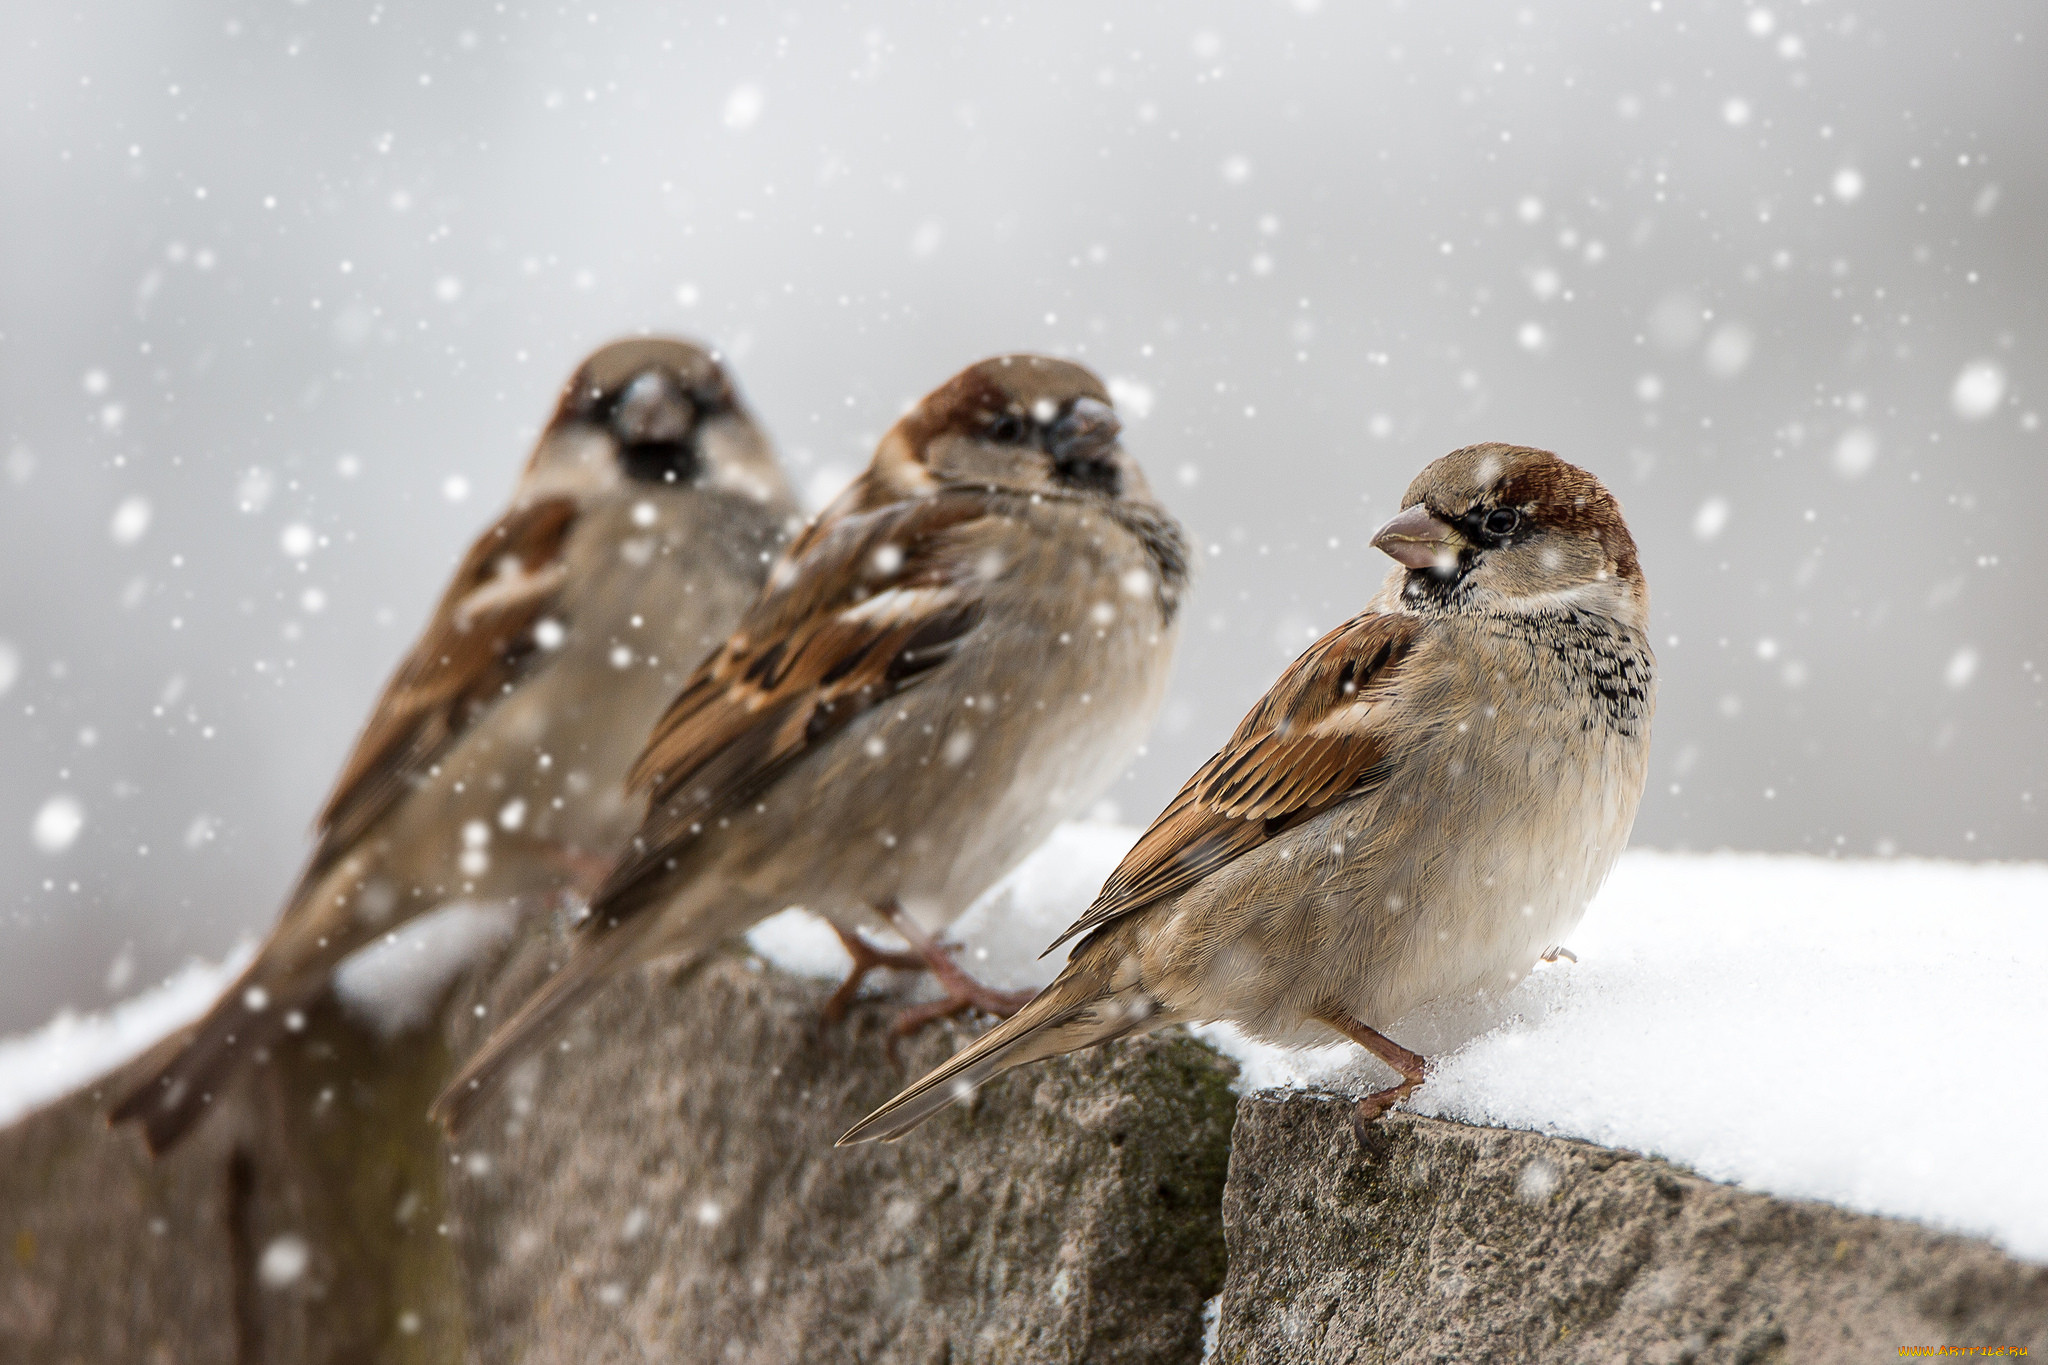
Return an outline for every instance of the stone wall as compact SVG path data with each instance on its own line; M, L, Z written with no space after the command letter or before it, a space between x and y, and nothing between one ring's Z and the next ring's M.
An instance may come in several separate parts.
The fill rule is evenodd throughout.
M1704 1180L1668 1163L1583 1143L1392 1114L1373 1130L1368 1151L1360 1152L1348 1101L1324 1095L1249 1096L1239 1109L1224 1214L1230 1257L1218 1358L1225 1362L1499 1361L1504 1362L1861 1362L1898 1358L1900 1346L2024 1346L2048 1354L2048 1267L2022 1265L1982 1243L1815 1203L1775 1199Z
M835 1137L958 1042L949 1028L929 1031L891 1061L884 1041L893 1005L867 1003L831 1030L817 1024L827 987L764 969L758 959L720 958L685 977L650 971L608 992L453 1152L422 1119L456 1045L468 1045L512 985L457 993L444 1032L381 1042L327 1008L165 1160L152 1163L134 1133L104 1128L104 1095L82 1093L0 1133L0 1224L14 1245L0 1277L0 1361L360 1362L699 1360L931 1362L1195 1360L1205 1307L1224 1282L1222 1196L1235 1104L1230 1065L1184 1036L1166 1036L1040 1068L933 1122L914 1144L834 1150Z
M824 987L728 956L687 974L652 970L613 990L450 1152L421 1115L452 1063L541 969L520 959L455 992L440 1029L382 1042L328 1008L164 1162L101 1123L102 1095L75 1095L0 1134L0 1362L493 1362L532 1361L1197 1362L1208 1309L1221 1361L1820 1361L1895 1358L1901 1345L2021 1345L2048 1352L2048 1273L1964 1238L1720 1187L1654 1160L1537 1136L1393 1115L1360 1151L1345 1102L1319 1095L1233 1097L1229 1064L1182 1035L1167 1035L1021 1071L897 1145L835 1151L832 1138L959 1041L942 1028L887 1056L888 1005L867 1003L835 1029L818 1029Z

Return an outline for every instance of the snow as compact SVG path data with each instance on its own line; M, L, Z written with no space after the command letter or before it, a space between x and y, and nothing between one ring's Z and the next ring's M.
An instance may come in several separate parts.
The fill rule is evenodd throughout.
M67 794L60 794L48 798L39 809L32 826L32 840L42 853L55 854L65 851L74 843L85 823L84 809L77 799Z
M1651 1153L1752 1190L1831 1203L1989 1238L2016 1255L2048 1261L2048 1175L2033 1135L2048 1129L2048 1033L2038 988L2048 977L2048 865L1630 852L1568 943L1580 960L1542 966L1506 995L1444 1004L1396 1025L1393 1037L1436 1058L1432 1077L1410 1102L1419 1113L1533 1130ZM993 985L1025 986L1050 980L1062 958L1036 954L1079 913L1138 833L1128 826L1068 824L969 911L951 933L971 967ZM0 1124L87 1082L198 1014L247 958L247 948L219 967L192 966L164 985L95 1016L64 1015L33 1034L0 1043ZM344 967L343 997L397 1029L423 1011L461 961L510 925L485 906L445 910ZM1255 1044L1218 1024L1197 1031L1240 1063L1240 1088L1331 1086L1357 1092L1389 1078L1348 1043L1294 1053ZM835 979L849 964L828 927L798 910L758 925L748 940L767 959L804 975Z
M1907 1218L1989 1237L2016 1254L2048 1261L2048 1180L2037 1138L2048 1126L2048 1030L2039 995L2048 974L2048 866L1827 860L1784 856L1635 854L1627 856L1571 941L1581 960L1539 970L1502 1002L1506 1020L1450 1057L1416 1099L1420 1112L1540 1131L1653 1153L1748 1188Z
M295 1284L302 1276L310 1263L310 1248L303 1238L290 1234L283 1234L273 1239L266 1247L259 1260L258 1273L259 1279L266 1288L279 1289Z
M2015 1254L2048 1261L2048 1173L2034 1136L2048 1128L2048 1019L2038 1001L2048 974L2048 865L1630 852L1568 942L1580 961L1543 965L1506 996L1439 1005L1389 1030L1397 1040L1437 1059L1432 1077L1410 1102L1419 1113L1538 1131L1651 1153L1758 1192L1819 1200L1990 1238ZM1138 831L1116 826L1067 825L963 918L951 936L991 983L1016 986L1048 981L1060 962L1034 954L1081 912ZM1226 1024L1196 1030L1241 1065L1240 1088L1333 1087L1359 1094L1393 1079L1348 1042L1294 1053L1249 1042ZM847 963L822 925L795 951L805 917L787 916L756 930L754 947L790 969L831 977Z
M1951 391L1951 404L1957 415L1968 421L1980 421L1994 413L2003 400L2007 383L2004 371L1997 363L1987 360L1977 360L1965 366L1955 379Z
M336 969L334 983L337 995L350 1015L388 1039L426 1023L447 985L483 952L509 938L516 924L516 912L510 905L455 902L426 914L351 955Z
M246 941L220 963L193 962L159 985L95 1014L67 1010L31 1033L0 1040L0 1128L120 1067L163 1037L200 1017L253 956L255 944ZM387 1038L424 1023L443 989L478 953L509 936L515 923L509 906L456 903L426 915L348 958L335 973L336 993L350 1014Z
M167 1034L199 1017L253 955L254 945L246 942L220 964L193 962L156 987L98 1013L83 1014L67 1010L31 1033L0 1040L0 1128L126 1063Z
M979 900L955 923L945 940L963 945L961 960L984 984L1007 989L1036 988L1050 981L1064 963L1069 944L1042 960L1038 955L1085 909L1110 871L1134 843L1140 831L1127 826L1084 822L1061 825L1036 851ZM824 921L795 908L762 922L746 936L752 949L785 970L827 980L842 980L852 963ZM877 946L900 947L895 940L874 935Z

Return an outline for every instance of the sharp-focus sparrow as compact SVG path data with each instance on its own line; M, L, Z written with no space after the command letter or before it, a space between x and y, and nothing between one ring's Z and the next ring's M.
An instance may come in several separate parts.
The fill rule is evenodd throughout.
M435 1105L452 1131L465 1123L512 1065L617 971L661 955L694 955L793 904L831 919L863 968L858 926L882 921L906 937L960 1005L1015 1008L974 986L931 941L990 884L1112 781L1148 728L1163 695L1187 570L1183 536L1119 441L1119 424L1101 382L1079 365L1016 355L971 366L916 405L883 438L868 470L795 541L731 639L699 667L656 730L632 777L650 799L648 821L598 893L568 962L482 1049Z
M668 339L631 339L597 350L571 378L505 513L471 546L423 633L384 689L316 825L317 846L255 960L199 1024L169 1039L137 1069L148 1077L112 1112L113 1121L140 1120L152 1150L164 1151L199 1118L237 1064L296 1026L345 956L406 921L454 900L531 902L579 885L588 890L640 823L645 803L625 792L623 778L688 668L726 635L760 587L796 512L775 456L718 364L699 346Z
M1655 686L1645 580L1618 504L1594 477L1544 451L1490 443L1459 450L1424 469L1373 543L1400 563L1365 611L1328 634L1298 659L1148 829L1065 939L1085 935L1061 975L1028 1005L853 1127L842 1142L896 1138L994 1075L1027 1062L1179 1022L1229 1020L1260 1040L1301 1047L1350 1037L1401 1074L1401 1083L1359 1102L1365 1124L1423 1082L1426 1061L1383 1034L1421 1003L1509 985L1557 949L1625 845L1644 785Z

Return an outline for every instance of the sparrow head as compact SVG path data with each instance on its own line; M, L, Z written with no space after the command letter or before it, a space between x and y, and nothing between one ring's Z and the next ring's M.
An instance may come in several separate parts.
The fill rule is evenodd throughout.
M1376 533L1372 543L1403 566L1390 583L1408 605L1441 609L1525 613L1578 606L1634 621L1647 610L1647 590L1633 541L1616 500L1594 476L1546 451L1495 442L1462 448L1432 463L1409 485L1399 513Z
M985 360L966 369L919 402L894 427L878 448L873 474L904 494L949 485L970 485L1069 497L1150 501L1152 495L1140 469L1119 443L1121 425L1102 382L1089 370L1066 361L1033 355L1010 355Z
M590 354L570 379L533 461L534 470L551 463L609 463L616 474L639 484L681 486L712 484L750 488L766 499L782 489L782 478L766 441L741 402L727 374L707 350L692 343L662 336L618 340Z

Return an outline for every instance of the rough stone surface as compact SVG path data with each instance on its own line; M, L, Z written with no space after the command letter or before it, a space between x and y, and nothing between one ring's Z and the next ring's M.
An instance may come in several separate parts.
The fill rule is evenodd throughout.
M579 1361L734 1360L1193 1362L1200 1354L1202 1304L1222 1287L1224 1262L1220 1209L1234 1107L1228 1064L1180 1034L1147 1040L1019 1073L899 1144L834 1150L837 1135L956 1045L941 1029L907 1047L900 1067L885 1060L886 1010L870 1007L821 1035L817 1016L826 988L723 958L680 981L651 976L612 992L481 1127L495 1130L465 1146L452 1189L470 1290L470 1333L481 1359L552 1359L552 1343L575 1340Z
M1819 1362L1897 1359L1899 1346L2013 1346L2048 1354L2048 1273L1963 1237L1719 1186L1657 1161L1568 1141L1392 1114L1358 1147L1348 1100L1304 1094L1232 1098L1228 1063L1177 1033L1014 1072L894 1146L832 1149L837 1134L960 1041L940 1028L889 1059L883 1040L896 1001L867 1002L829 1031L817 1027L825 988L731 955L686 972L649 970L612 989L450 1152L422 1115L451 1065L545 971L551 940L541 934L452 994L438 1029L383 1042L324 1007L167 1159L151 1163L135 1134L105 1129L102 1094L79 1094L0 1132L0 1362L270 1362L274 1365L552 1361L1197 1362L1206 1300L1219 1293L1220 1361Z
M0 1361L60 1365L123 1361L152 1365L237 1358L234 1211L241 1201L231 1184L234 1135L224 1124L210 1124L176 1161L153 1165L139 1140L109 1138L100 1107L86 1093L55 1105L0 1132Z
M817 1026L826 987L724 956L685 976L649 971L612 989L454 1153L423 1118L455 1057L544 970L545 939L455 993L440 1029L383 1043L326 1006L164 1161L152 1164L134 1133L104 1127L104 1094L79 1094L0 1133L0 1361L444 1362L545 1360L1192 1361L1199 1355L1203 1307L1224 1279L1221 1199L1235 1105L1229 1064L1182 1035L1146 1040L1024 1073L895 1147L833 1150L837 1134L958 1043L950 1029L933 1030L891 1062L883 1041L896 1002L865 1003L830 1031Z
M386 1044L357 1030L330 1005L316 1010L305 1032L284 1043L274 1064L254 1070L171 1155L154 1162L133 1130L108 1130L103 1116L116 1085L91 1088L0 1132L0 1227L12 1240L12 1259L0 1269L0 1362L422 1362L462 1360L464 1338L454 1246L439 1230L443 1152L423 1112L447 1068L445 1050L431 1034Z
M1230 1257L1217 1358L1221 1362L1501 1361L1506 1362L1861 1362L1898 1358L1900 1346L2019 1346L2048 1353L2048 1268L2021 1264L1978 1242L1819 1204L1772 1199L1701 1179L1661 1161L1524 1132L1479 1128L1394 1113L1375 1128L1361 1152L1347 1099L1301 1094L1252 1096L1240 1103L1224 1210Z

